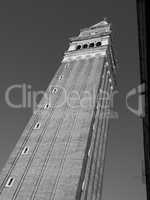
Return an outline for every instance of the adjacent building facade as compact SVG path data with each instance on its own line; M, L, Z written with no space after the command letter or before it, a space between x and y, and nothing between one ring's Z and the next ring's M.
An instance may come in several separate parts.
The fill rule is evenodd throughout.
M148 28L149 12L148 1L142 0L136 0L137 8L137 15L138 29L139 49L140 68L140 72L141 84L144 85L144 91L141 91L143 96L145 96L144 104L145 104L144 110L143 125L143 132L144 150L145 166L144 173L144 177L146 181L147 199L148 200L150 199L150 111L149 113L150 105L150 75L150 71L149 67L150 63L149 50L149 26Z
M111 32L111 26L105 19L99 23L86 29L82 29L77 37L70 38L70 43L59 68L47 89L45 94L22 134L0 175L0 200L99 200L101 197L105 155L108 133L108 125L112 103L111 98L116 86L115 79L116 67L112 49Z

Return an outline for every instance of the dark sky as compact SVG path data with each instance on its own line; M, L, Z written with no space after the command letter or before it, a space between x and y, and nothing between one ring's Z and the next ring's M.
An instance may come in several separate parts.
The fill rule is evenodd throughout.
M134 115L126 108L125 99L126 94L133 88L137 87L139 83L138 39L137 36L136 13L136 8L134 0L80 0L47 0L37 1L29 0L23 1L1 0L0 3L0 169L2 168L28 121L32 113L32 109L27 108L19 109L10 108L6 103L4 98L6 89L13 84L23 84L32 85L32 90L45 90L58 67L59 67L64 51L68 48L68 37L77 35L80 29L90 26L97 23L106 16L112 24L114 47L118 61L118 65L119 71L117 77L119 85L119 92L115 97L115 111L117 111L119 118L111 121L109 135L104 181L103 200L145 200L145 186L142 182L142 170L141 163L143 159L143 148L141 119ZM130 102L135 108L137 105L137 99L135 96ZM19 94L11 98L19 102L20 98Z

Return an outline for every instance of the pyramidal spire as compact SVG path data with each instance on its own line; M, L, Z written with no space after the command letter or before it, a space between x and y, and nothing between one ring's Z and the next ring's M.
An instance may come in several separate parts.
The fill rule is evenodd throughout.
M103 18L105 19L96 24L90 27L91 28L95 28L102 27L108 25L108 23L106 19L107 18Z
M74 42L72 41L77 41L84 38L84 39L96 37L99 37L100 34L110 34L111 30L111 26L109 22L108 22L106 18L103 19L103 20L96 24L88 27L86 28L81 29L79 35L76 37L72 37L71 36L70 41Z

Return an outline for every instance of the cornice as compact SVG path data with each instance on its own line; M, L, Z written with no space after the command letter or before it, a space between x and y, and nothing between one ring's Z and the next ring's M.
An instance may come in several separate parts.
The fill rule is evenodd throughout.
M105 36L110 36L112 31L109 31L109 32L97 34L96 35L88 36L84 37L86 36L82 37L81 36L79 37L80 36L74 37L72 37L68 39L72 42L78 41L82 41L83 39L83 41L89 39L93 39Z
M78 50L70 51L65 52L64 58L62 62L63 62L76 59L79 58L84 59L86 57L95 57L97 55L102 56L106 56L106 52L108 47L108 45L103 45L105 46L95 48Z

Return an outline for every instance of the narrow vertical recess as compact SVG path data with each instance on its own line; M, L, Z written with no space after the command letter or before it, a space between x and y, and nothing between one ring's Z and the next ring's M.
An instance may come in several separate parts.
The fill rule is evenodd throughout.
M6 187L12 187L14 180L14 178L12 177L10 177L7 182L6 185Z

